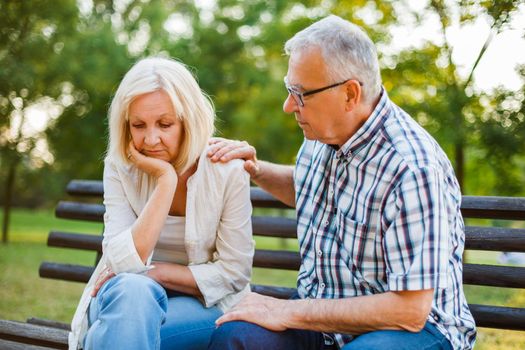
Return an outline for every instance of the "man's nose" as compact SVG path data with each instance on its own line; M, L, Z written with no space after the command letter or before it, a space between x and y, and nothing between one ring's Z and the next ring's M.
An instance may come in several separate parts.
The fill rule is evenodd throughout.
M288 95L284 102L283 107L283 111L288 114L294 113L294 112L298 111L298 107L299 107L297 103L291 94L288 94Z

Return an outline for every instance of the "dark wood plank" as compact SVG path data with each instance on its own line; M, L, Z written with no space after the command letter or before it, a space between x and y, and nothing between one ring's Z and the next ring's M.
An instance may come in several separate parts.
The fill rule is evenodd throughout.
M465 246L466 249L477 250L502 251L525 252L525 229L521 229L497 227L481 227L467 226L465 230L466 239Z
M518 288L525 288L525 267L497 266L492 265L470 264L464 264L463 269L463 284L480 285L497 287Z
M472 304L470 304L469 307L474 317L478 327L482 327L514 330L525 331L525 308L516 308L492 306Z
M101 204L82 203L69 201L60 201L57 205L55 212L56 217L75 220L79 220L95 222L103 222L103 215L105 211L105 207Z
M64 330L34 325L26 323L14 321L0 320L0 339L4 339L10 341L27 344L34 345L56 349L67 349L68 339L68 332Z
M71 329L70 324L65 323L52 320L37 318L31 317L26 320L27 323L37 325L53 328L56 328L68 331L72 330Z
M278 269L282 269L298 271L300 264L300 257L298 252L270 250L256 249L254 254L253 265L255 267Z
M102 253L102 243L103 237L100 235L95 235L76 233L70 232L54 231L50 231L47 242L48 246L57 247L62 247L76 249L88 250L97 251L98 253Z
M498 197L476 196L463 196L461 208L462 212L465 217L474 218L498 219L517 220L525 220L525 198L521 197Z
M87 283L90 277L94 270L94 267L84 266L79 265L56 263L48 262L44 262L40 265L39 272L39 277L62 280L77 282Z
M258 285L251 285L251 289L255 292L261 294L281 299L288 299L297 292L295 288L281 287L276 286Z
M0 338L0 350L47 350L54 349L49 347L44 347L36 345L32 345L6 340Z
M284 238L288 238L297 239L297 233L296 220L291 218L280 217L260 216L252 216L252 221L253 235L263 236Z
M68 184L66 188L66 192L70 195L74 196L103 197L103 182L99 180L71 180Z

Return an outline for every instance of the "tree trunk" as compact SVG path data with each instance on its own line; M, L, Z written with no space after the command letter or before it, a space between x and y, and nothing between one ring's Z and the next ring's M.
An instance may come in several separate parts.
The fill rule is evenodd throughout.
M16 169L18 164L18 160L16 159L9 164L7 179L5 187L4 208L3 213L2 236L2 243L7 245L8 239L8 235L10 215L11 206L14 189L15 181Z

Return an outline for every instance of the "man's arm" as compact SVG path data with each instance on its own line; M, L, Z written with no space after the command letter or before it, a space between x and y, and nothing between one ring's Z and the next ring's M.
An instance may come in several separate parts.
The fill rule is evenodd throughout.
M324 332L360 334L376 330L405 330L418 333L423 327L430 312L434 290L430 290L391 292L341 299L318 299L284 300L268 297L253 293L244 298L237 306L225 314L216 321L217 325L230 321L241 320L257 324L270 330L279 331L287 329L305 329Z
M284 203L295 208L295 190L293 182L293 166L283 165L257 160L255 148L244 141L236 141L219 138L214 138L210 140L210 147L208 153L208 157L214 162L227 162L233 159L242 159L245 161L244 168L250 175L252 181L260 187L265 190Z

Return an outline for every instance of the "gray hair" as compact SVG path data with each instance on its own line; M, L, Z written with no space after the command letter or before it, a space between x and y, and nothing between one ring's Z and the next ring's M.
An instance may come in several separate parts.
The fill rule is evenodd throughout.
M363 84L363 98L365 102L370 103L379 96L381 89L381 79L377 54L374 44L365 32L358 26L335 15L330 15L297 33L285 43L285 53L289 55L296 53L302 53L307 50L316 47L320 49L326 66L328 77L335 83L347 79L357 79Z

